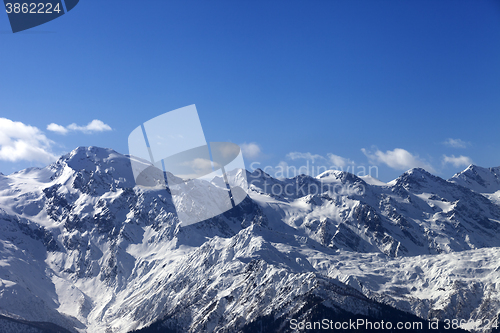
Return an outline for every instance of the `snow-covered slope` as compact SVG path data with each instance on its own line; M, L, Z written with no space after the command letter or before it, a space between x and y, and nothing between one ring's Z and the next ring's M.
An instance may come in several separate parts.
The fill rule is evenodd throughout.
M316 177L302 176L278 181L261 171L232 170L228 175L232 184L249 182L248 196L241 204L220 216L181 228L173 201L187 214L192 214L192 198L209 199L227 190L221 179L215 178L209 187L194 187L190 193L172 193L162 186L163 174L153 169L141 179L142 186L135 185L129 158L112 150L94 147L79 147L44 169L28 169L0 178L0 316L0 326L22 325L23 321L53 323L52 332L62 327L73 332L124 332L153 327L178 332L214 332L253 331L258 325L273 331L290 331L289 320L319 318L339 319L361 317L379 319L389 316L414 320L416 315L424 319L438 318L491 319L500 312L499 286L500 206L491 195L495 193L493 178L473 183L468 176L456 176L448 181L414 168L388 184L338 171L328 171Z
M444 253L486 247L500 247L500 240L497 236L500 229L500 207L493 201L467 188L434 176L422 169L411 169L389 184L368 184L361 178L346 172L330 171L315 178L302 175L292 179L278 180L271 178L259 170L247 175L250 185L250 197L261 204L266 213L275 217L273 220L283 221L298 232L317 241L326 247L362 252L381 252L393 257L413 255Z
M463 186L475 191L479 193L492 193L500 191L500 167L492 168L483 168L478 166L470 165L467 169L453 176L450 180L452 182Z
M474 165L470 165L467 169L453 176L449 181L466 187L478 193L481 193L498 204L500 204L500 167L492 168L484 168Z

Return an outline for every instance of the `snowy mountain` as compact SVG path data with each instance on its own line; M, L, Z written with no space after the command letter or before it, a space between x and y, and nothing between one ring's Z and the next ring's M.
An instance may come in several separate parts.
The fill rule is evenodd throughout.
M498 204L500 201L500 167L492 168L487 169L473 165L470 165L467 169L453 176L450 181L476 191L477 193L481 193Z
M0 332L126 332L130 331L199 332L291 332L290 320L311 321L327 318L336 321L352 319L413 321L465 319L470 322L462 328L475 331L490 331L486 321L495 320L500 312L500 240L499 168L485 169L473 166L445 181L421 169L412 169L388 184L338 171L328 171L316 177L302 175L291 179L275 179L261 171L232 170L228 174L231 183L244 185L248 181L247 196L241 204L223 214L193 225L181 226L175 206L192 215L192 198L209 199L226 192L224 180L215 177L209 186L196 186L187 194L172 193L162 185L163 173L153 169L136 186L129 158L112 150L94 147L80 147L43 169L31 168L9 175L0 175Z
M470 165L467 169L453 176L450 180L455 183L469 188L480 193L492 193L496 192L500 190L500 167L487 169L473 165Z

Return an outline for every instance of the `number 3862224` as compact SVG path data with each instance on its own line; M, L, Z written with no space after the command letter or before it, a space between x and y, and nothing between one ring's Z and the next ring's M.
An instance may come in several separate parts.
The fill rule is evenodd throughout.
M44 14L61 13L61 8L58 2L54 7L52 3L6 3L6 12L9 14L13 13L18 14L18 13L29 14Z

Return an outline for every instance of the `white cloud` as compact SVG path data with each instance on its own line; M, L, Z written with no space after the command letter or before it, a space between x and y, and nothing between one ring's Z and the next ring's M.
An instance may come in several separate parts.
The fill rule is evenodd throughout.
M254 159L260 156L261 152L261 150L258 144L253 142L251 143L244 143L240 145L242 152L245 157L250 159Z
M239 154L240 150L240 148L236 145L232 143L219 143L217 146L221 153L224 158L229 158L234 159Z
M195 159L184 162L180 164L184 167L177 167L174 172L175 176L183 179L187 179L202 178L207 175L213 172L212 166L212 162L210 159L200 158L195 158ZM216 163L213 164L217 167ZM211 180L210 178L205 180Z
M465 148L471 144L460 139L457 139L449 138L442 143L445 145L455 148Z
M468 166L473 163L471 159L471 158L462 155L458 157L456 157L453 155L449 156L443 155L443 164L451 164L456 167L464 166Z
M413 168L420 167L425 169L431 172L435 172L434 168L423 160L417 155L413 155L407 151L401 148L397 148L391 151L389 150L385 152L385 153L377 149L374 153L372 153L363 148L361 151L367 156L371 163L383 163L394 169L399 170L407 170Z
M212 164L211 160L202 158L195 158L190 164L191 167L198 175L210 173L213 171L212 168Z
M312 161L314 163L318 161L323 164L330 168L343 168L351 164L355 164L352 160L330 153L328 153L325 157L318 154L312 154L309 152L304 153L298 152L292 152L286 155L287 158L293 160L303 159Z
M292 160L302 159L311 160L314 164L315 160L324 160L326 159L322 156L317 154L312 154L308 152L304 153L296 152L290 152L290 153L286 155L286 157Z
M78 131L89 134L95 132L111 131L112 129L111 127L100 120L94 119L89 123L85 126L79 126L74 123L71 124L66 127L53 123L52 123L47 126L47 130L55 132L61 134L65 134L69 131Z
M47 163L53 162L57 158L51 151L52 141L47 138L38 128L19 122L15 122L5 118L0 118L0 160L15 162L23 160L28 161L35 161Z
M52 123L47 126L47 130L59 133L60 134L65 134L69 131L65 127L54 123Z
M346 167L349 164L354 164L352 163L354 162L349 159L330 153L327 154L329 160L332 164L332 166L334 166L342 168Z

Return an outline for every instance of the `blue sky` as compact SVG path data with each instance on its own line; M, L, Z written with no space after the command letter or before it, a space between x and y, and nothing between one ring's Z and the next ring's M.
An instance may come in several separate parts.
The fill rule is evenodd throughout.
M168 111L196 103L207 141L230 141L245 147L247 167L254 162L272 172L280 165L296 166L315 165L354 167L356 173L371 165L378 166L378 178L387 182L411 167L421 166L444 178L448 178L471 162L485 167L500 166L500 1L490 1L158 1L81 1L71 12L51 22L24 32L12 34L6 14L0 15L0 159L0 171L6 174L30 166L43 166L52 158L80 146L102 146L128 154L127 140L129 133L143 122ZM49 123L65 127L66 134L48 130Z

